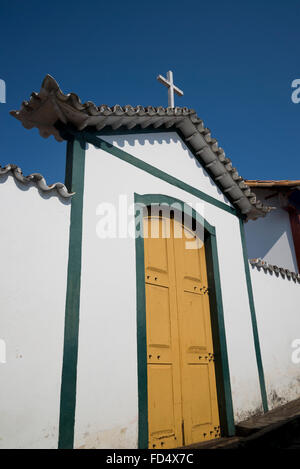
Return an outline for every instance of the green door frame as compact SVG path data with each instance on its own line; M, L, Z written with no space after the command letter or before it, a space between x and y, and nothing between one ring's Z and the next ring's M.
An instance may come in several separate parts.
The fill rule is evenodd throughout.
M204 228L206 256L210 305L214 348L218 399L219 407L221 431L223 435L232 436L235 432L231 389L225 330L219 267L216 236L215 228L206 221L200 214L180 200L165 195L157 194L140 195L135 193L134 198L137 218L145 206L165 204L180 206L183 213L191 217ZM140 224L140 219L136 218L136 260L137 330L138 376L138 414L139 418L138 433L138 448L148 448L148 407L147 384L147 352L146 329L146 313L144 259L144 249L143 228Z

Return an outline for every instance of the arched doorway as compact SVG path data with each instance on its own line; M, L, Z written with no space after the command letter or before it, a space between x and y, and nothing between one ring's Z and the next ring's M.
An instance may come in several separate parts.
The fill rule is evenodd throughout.
M143 229L143 239L137 241L137 267L139 379L139 446L153 449L174 448L220 437L221 433L234 434L231 396L223 318L221 308L220 290L216 293L212 272L208 280L207 265L214 262L213 270L218 267L212 243L207 243L210 235L214 236L214 229L202 219L203 235L197 236L190 225L184 222L182 202L177 201L182 210L171 210L167 216L159 210L149 210L149 205L159 208L170 199L165 196L136 196L136 201L144 205L142 221ZM194 212L190 218L198 222Z

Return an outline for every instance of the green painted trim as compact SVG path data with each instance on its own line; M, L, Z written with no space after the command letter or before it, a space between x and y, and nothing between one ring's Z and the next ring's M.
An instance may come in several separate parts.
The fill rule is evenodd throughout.
M143 236L136 236L136 291L137 313L137 344L138 366L138 439L138 448L143 449L148 449L148 415L147 370L147 349L146 326L146 309L145 286L144 246ZM140 200L138 195L134 193L134 200L136 208L138 207ZM136 229L143 233L143 227L141 227L136 222ZM135 214L137 218L138 209Z
M192 215L194 219L204 227L205 233L205 244L207 255L207 267L210 304L212 321L214 347L216 358L216 374L221 428L223 435L231 436L235 434L231 389L225 329L221 287L219 270L217 246L215 232L215 228L211 225L198 213L190 207L178 199L159 194L151 194L141 195L134 193L135 207L139 210L150 204L180 204L183 210L188 216ZM147 356L146 323L145 281L144 270L144 240L142 236L136 236L136 277L137 299L137 335L138 369L138 393L139 411L138 444L141 449L148 447L148 406L147 383ZM137 226L138 230L142 228Z
M233 408L228 357L225 327L221 283L220 276L217 243L216 235L211 235L206 237L205 242L208 282L210 307L211 313L212 329L215 357L215 368L217 385L219 409L221 428L223 435L232 436L235 434L235 430Z
M79 135L94 146L105 151L114 156L158 178L195 196L204 201L240 218L241 214L235 209L194 187L149 164L118 148L93 134L94 133L83 131L79 132L73 131L71 132L75 135Z
M80 295L81 259L82 233L83 194L84 186L85 144L83 141L74 140L67 143L67 166L66 179L69 189L76 193L72 199L71 208L68 267L65 316L64 344L61 388L60 407L59 435L58 448L63 449L73 449L74 437L77 369L78 343L79 321Z
M258 331L253 292L250 271L249 266L247 248L246 243L244 226L244 222L240 219L239 221L242 246L243 251L244 263L248 295L251 314L252 325L254 341L256 356L259 378L263 409L264 409L264 413L268 411L268 403L265 382L261 353Z
M72 190L72 180L73 160L73 144L74 140L73 138L69 141L67 141L66 159L65 174L65 185L69 192L73 191Z
M160 194L153 194L141 195L135 194L135 201L145 205L156 204L167 204L171 207L173 204L180 205L182 211L193 218L201 225L211 234L215 235L215 228L208 222L197 212L192 207L187 204L176 198Z

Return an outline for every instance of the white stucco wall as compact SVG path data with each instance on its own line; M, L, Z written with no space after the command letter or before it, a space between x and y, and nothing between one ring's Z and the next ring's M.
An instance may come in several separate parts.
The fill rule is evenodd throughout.
M89 144L86 154L85 181L83 212L83 240L77 390L75 429L75 447L95 448L133 448L137 447L138 410L137 361L135 240L129 237L122 239L98 239L95 229L100 218L96 208L105 201L118 207L119 195L127 195L129 205L133 204L134 192L141 194L164 194L192 204L199 204L199 199L182 190L159 179ZM238 219L234 216L210 204L201 202L198 210L208 222L216 227L224 312L235 419L239 421L261 408L261 399L255 354ZM152 164L220 200L227 202L208 176L195 162L179 138L174 133L164 138L161 133L113 137L102 137L137 157Z
M56 196L42 195L35 186L29 187L15 182L12 176L0 177L0 201L1 223L0 235L1 255L0 281L1 285L0 306L0 339L4 341L6 346L6 363L0 363L0 448L57 448L64 324L67 272L70 202L64 202Z
M149 164L190 185L198 189L220 201L230 206L232 206L226 197L216 185L205 170L185 144L178 136L176 132L160 132L158 133L132 134L117 136L119 135L108 135L100 137L106 141Z
M300 393L300 363L293 363L292 355L294 351L299 362L300 353L296 353L300 346L300 284L279 275L271 274L255 267L250 267L261 350L268 400L268 404L270 409L299 397ZM299 340L297 348L291 346L295 338Z
M288 211L281 208L278 196L265 200L265 197L275 192L268 190L254 190L260 200L265 204L276 208L265 217L254 221L250 221L245 224L245 229L247 244L249 258L261 258L271 264L288 269L294 272L298 272L298 268Z

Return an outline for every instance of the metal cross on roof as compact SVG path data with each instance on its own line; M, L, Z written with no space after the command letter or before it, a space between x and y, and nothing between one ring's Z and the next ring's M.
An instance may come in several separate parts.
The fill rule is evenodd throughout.
M168 70L167 75L167 79L162 76L163 75L158 75L157 80L164 85L168 87L168 106L172 108L174 108L174 91L178 96L183 96L184 93L179 88L174 85L173 80L173 72Z

